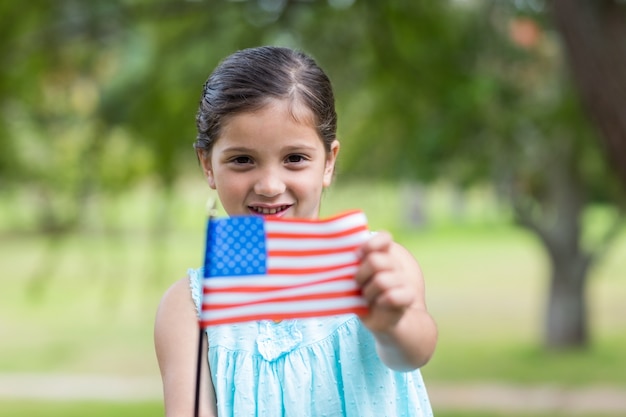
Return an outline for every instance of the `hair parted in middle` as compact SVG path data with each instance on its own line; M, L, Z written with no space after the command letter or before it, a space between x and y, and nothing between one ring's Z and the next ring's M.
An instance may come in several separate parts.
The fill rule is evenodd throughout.
M330 151L332 142L336 139L337 119L332 85L327 75L310 56L300 51L282 47L264 46L237 51L224 59L215 69L204 84L196 119L198 133L194 148L210 153L213 144L220 136L222 127L229 117L260 109L272 99L286 100L290 102L292 116L299 121L313 117L312 121L324 145L326 151Z

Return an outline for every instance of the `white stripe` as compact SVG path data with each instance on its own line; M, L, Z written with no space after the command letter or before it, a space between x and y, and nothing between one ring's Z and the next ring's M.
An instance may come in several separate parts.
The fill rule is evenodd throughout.
M364 307L367 306L361 297L355 296L353 297L345 297L328 300L322 303L318 300L304 301L295 302L291 301L276 303L270 303L254 305L249 305L237 307L220 309L213 309L209 308L203 311L202 318L205 321L212 321L225 319L238 318L253 315L267 315L269 317L282 314L292 314L314 312L320 315L325 311L341 309Z
M267 251L280 250L289 250L298 251L324 249L339 249L348 247L359 246L366 241L370 237L370 233L367 231L361 231L354 234L333 238L308 238L304 239L286 238L273 238L267 239Z
M287 275L284 276L280 275L259 275L239 276L235 277L231 276L221 276L208 278L204 279L204 286L207 290L216 289L223 289L235 286L238 287L265 287L269 285L276 286L283 286L287 287L299 284L305 284L332 278L344 275L349 276L354 276L358 266L352 265L335 270L309 274Z
M292 269L303 269L338 266L352 264L358 261L358 258L355 253L337 253L339 254L334 254L307 256L270 256L267 260L267 266L268 270L273 269L281 269L285 268Z
M255 292L253 291L243 293L241 292L232 292L210 293L205 295L203 300L210 310L212 305L219 304L249 304L255 302L266 302L273 298L295 297L305 295L322 295L335 292L354 291L356 287L353 280L342 280L313 284L313 286L297 287L287 287L272 291Z

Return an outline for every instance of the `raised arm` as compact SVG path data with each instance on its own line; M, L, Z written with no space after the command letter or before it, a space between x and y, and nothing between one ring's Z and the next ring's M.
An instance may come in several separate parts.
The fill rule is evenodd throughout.
M380 231L361 247L361 264L356 277L370 310L367 317L362 317L362 321L372 332L376 339L378 353L382 361L392 369L400 371L409 371L425 365L431 357L435 348L438 334L436 324L426 309L424 283L421 270L416 260L405 248L394 242L390 234Z
M163 384L165 412L166 417L189 417L194 416L196 374L199 330L196 310L190 294L188 278L184 278L173 284L164 295L159 306L156 316L154 335L155 348ZM206 336L203 349L202 374L200 393L200 417L217 417L214 389L210 377L206 351Z

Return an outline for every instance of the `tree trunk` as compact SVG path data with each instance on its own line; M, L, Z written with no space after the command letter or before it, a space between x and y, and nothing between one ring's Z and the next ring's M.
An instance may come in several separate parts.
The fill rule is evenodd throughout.
M592 257L584 252L580 244L582 232L581 219L584 208L581 185L577 178L566 170L560 169L551 174L548 194L545 198L542 219L536 223L539 228L538 232L549 255L551 272L544 340L546 347L552 349L559 349L573 347L583 347L588 344L587 313L585 292L587 275ZM559 163L555 161L553 168L559 167Z
M612 163L625 189L626 187L626 3L615 0L552 0L550 11L556 27L560 32L572 75L580 93L583 103L601 134L599 138L604 146L608 160Z
M574 347L585 347L589 342L586 295L586 278L589 267L588 257L581 253L568 253L567 242L563 242L557 247L553 247L550 254L552 269L545 326L544 343L548 349L560 349Z
M586 300L585 294L587 277L593 256L585 251L581 245L582 229L581 219L586 203L584 186L576 166L577 155L565 141L556 138L552 140L562 145L551 148L550 164L545 164L542 170L546 179L540 190L529 194L528 190L518 189L512 200L518 222L538 236L548 255L551 269L544 339L545 346L550 349L560 349L586 346L589 341Z

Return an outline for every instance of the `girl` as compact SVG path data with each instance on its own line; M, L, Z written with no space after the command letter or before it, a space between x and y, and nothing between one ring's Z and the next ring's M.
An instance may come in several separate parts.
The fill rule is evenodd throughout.
M201 416L355 416L431 416L432 412L419 370L432 356L437 340L436 325L426 309L422 273L415 259L385 232L378 232L360 248L361 263L355 278L370 308L366 318L353 315L294 320L254 322L208 327L208 364L203 360L200 412ZM329 79L310 57L290 49L275 47L260 47L237 52L225 59L214 71L205 84L197 117L198 136L195 147L209 186L216 191L223 207L229 215L250 214L291 218L317 218L322 192L331 182L340 145L336 138L336 117L333 93ZM165 409L167 417L189 417L193 414L194 402L198 315L201 302L202 271L191 269L186 278L175 283L164 295L156 315L155 346L163 382Z

